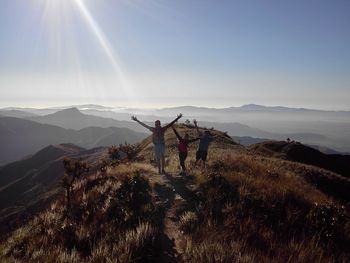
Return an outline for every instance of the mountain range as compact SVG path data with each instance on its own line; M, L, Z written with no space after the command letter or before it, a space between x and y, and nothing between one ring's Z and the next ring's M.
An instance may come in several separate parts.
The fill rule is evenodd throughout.
M146 137L148 134L136 132L127 128L109 127L110 128L93 127L89 127L78 130L67 129L53 125L43 124L25 119L6 117L0 117L0 143L1 147L0 154L0 163L4 164L10 162L26 157L47 146L52 144L71 143L78 145L85 148L92 148L100 146L105 146L116 145L127 142L130 143L134 143ZM79 122L80 115L76 121Z
M115 108L89 104L87 105L76 105L72 107L61 107L41 109L9 108L0 110L0 115L9 115L32 120L37 122L59 126L68 129L80 129L92 126L103 127L126 127L138 132L149 132L139 125L130 121L131 116L135 114L143 121L152 125L156 119L160 119L163 123L169 122L180 112L185 115L182 121L196 119L204 126L214 127L227 132L232 136L248 136L259 139L264 138L278 140L289 138L310 145L331 149L338 152L350 152L350 111L328 111L299 108L277 107L270 107L252 104L239 107L218 108L212 108L188 106L158 109Z

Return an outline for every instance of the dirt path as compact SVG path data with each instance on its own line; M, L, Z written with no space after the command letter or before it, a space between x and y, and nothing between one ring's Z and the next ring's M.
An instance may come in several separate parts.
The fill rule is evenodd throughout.
M163 175L156 175L150 180L158 185L155 194L161 203L162 201L165 206L165 209L163 225L163 232L161 238L161 251L159 259L155 262L182 262L181 256L183 252L182 247L186 241L179 227L178 210L192 202L194 199L194 194L190 189L191 182L188 178L178 175L167 174Z

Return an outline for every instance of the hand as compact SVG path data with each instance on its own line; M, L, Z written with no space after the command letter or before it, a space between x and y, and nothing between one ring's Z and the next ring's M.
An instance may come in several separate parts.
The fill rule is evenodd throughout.
M182 118L183 115L181 113L177 116L177 120L178 119Z
M130 118L134 121L138 121L138 120L136 116L133 116Z

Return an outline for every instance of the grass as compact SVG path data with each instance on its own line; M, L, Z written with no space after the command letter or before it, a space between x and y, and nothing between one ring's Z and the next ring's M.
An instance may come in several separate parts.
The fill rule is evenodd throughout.
M338 201L319 190L309 183L301 176L284 167L277 167L274 162L258 159L245 153L232 154L228 150L225 155L214 148L210 165L204 170L197 170L193 173L197 186L197 206L190 211L185 212L180 218L180 222L185 230L187 241L184 251L186 260L190 262L232 262L264 262L349 262L350 255L347 249L350 243L350 225L346 208ZM195 218L199 218L195 228L191 228L192 222Z
M160 212L154 203L151 194L151 187L148 180L140 174L148 169L146 165L130 165L128 170L122 165L118 168L110 169L105 177L92 178L86 178L77 182L74 186L72 197L72 208L68 215L65 210L64 198L55 202L48 210L40 214L26 226L15 231L8 240L0 246L0 262L7 262L129 262L136 262L141 259L146 260L155 254L154 242L159 232L159 224Z
M209 165L204 169L191 169L190 173L196 186L196 200L191 200L194 205L184 205L179 208L179 225L186 238L183 257L185 262L342 262L350 261L350 255L347 249L350 245L350 226L348 206L336 191L339 185L330 190L326 186L337 184L337 177L327 171L311 166L260 156L234 144L228 144L224 139L212 144L209 155ZM172 133L167 133L168 153L168 170L174 174L179 171L176 147L176 139ZM188 164L194 159L196 145L191 145ZM180 133L186 131L195 137L193 129L183 129L179 128ZM143 150L145 155L152 155L150 147Z
M181 180L186 188L186 180L192 184L191 188L182 189L186 200L177 206L175 213L184 242L180 242L182 254L181 259L185 262L245 262L350 262L350 231L349 208L344 195L338 195L335 186L327 189L328 182L337 181L332 173L315 167L262 156L251 152L227 139L224 133L212 131L220 136L219 140L211 145L208 164L205 168L193 167L196 144L191 145L187 162L191 179ZM165 205L159 200L172 200L175 195L173 188L166 185L156 175L151 141L149 137L137 146L138 152L137 161L131 161L107 167L106 171L75 181L70 214L66 212L63 198L54 202L48 210L38 215L30 223L14 232L0 247L0 262L153 262L161 252L162 233L164 225L164 212L172 203ZM179 172L176 137L170 129L166 134L167 150L167 172L176 176ZM187 132L195 138L195 129L178 126L180 134ZM179 178L172 178L173 186L180 192Z

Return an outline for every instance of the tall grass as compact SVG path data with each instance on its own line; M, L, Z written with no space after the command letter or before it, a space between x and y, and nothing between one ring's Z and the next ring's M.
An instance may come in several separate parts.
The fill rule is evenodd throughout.
M0 262L134 262L146 260L157 252L154 245L155 240L159 232L159 213L157 205L153 203L150 184L147 179L140 174L140 165L130 170L122 176L111 173L102 178L87 178L76 183L72 192L71 205L71 214L65 213L65 203L64 198L54 203L47 211L40 214L26 226L17 230L9 239L0 246Z
M348 262L350 258L350 223L346 208L337 201L317 189L302 177L275 166L270 162L259 161L254 157L244 154L228 155L224 157L212 155L213 159L207 169L193 172L198 185L196 207L180 216L180 222L187 239L184 258L190 262Z

